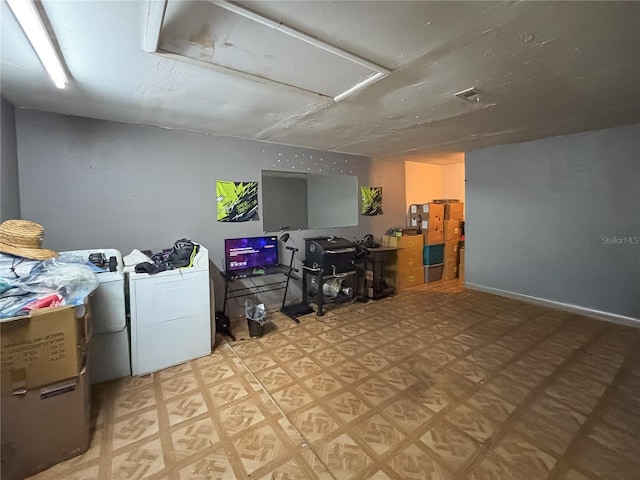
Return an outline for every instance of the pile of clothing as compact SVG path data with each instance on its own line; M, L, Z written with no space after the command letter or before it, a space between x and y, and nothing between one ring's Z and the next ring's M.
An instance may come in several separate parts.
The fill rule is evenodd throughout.
M143 273L154 274L168 270L180 268L188 268L193 266L197 254L201 246L185 238L176 241L172 247L161 251L155 254L134 249L131 253L123 258L126 272L133 266L136 273Z
M95 272L102 270L90 263L86 263L83 258L71 255L60 255L56 252L42 247L44 228L37 223L25 220L8 220L0 224L0 318L8 318L27 314L32 310L40 308L64 305L80 305L86 297L99 286L99 280Z

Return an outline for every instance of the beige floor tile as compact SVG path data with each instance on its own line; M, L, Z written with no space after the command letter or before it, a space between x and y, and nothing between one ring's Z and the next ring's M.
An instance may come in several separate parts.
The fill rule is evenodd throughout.
M233 443L234 447L245 470L249 476L255 476L253 473L271 462L275 462L281 457L287 454L287 447L278 435L270 425L264 425L258 428L253 428L237 438Z
M390 460L390 465L400 478L407 480L454 480L455 476L446 470L443 466L438 463L422 449L414 444L408 447Z
M265 420L263 413L255 402L251 398L235 403L219 411L221 424L228 436L233 436L243 431L252 426Z
M350 422L367 413L371 408L367 402L360 396L350 391L348 391L332 396L325 401L326 405L341 419L346 422Z
M313 396L317 398L322 398L344 387L343 384L334 377L327 373L323 372L312 377L303 382L305 384Z
M453 425L480 444L488 446L491 444L491 437L496 428L500 425L486 416L464 404L463 404L458 406L447 415L447 420Z
M255 377L268 391L273 392L291 385L297 380L280 366L274 367L254 373Z
M33 477L38 480L201 480L272 479L482 480L630 480L640 471L640 395L640 330L478 292L465 291L458 280L417 286L380 301L334 307L323 317L303 316L299 325L275 311L263 337L248 340L246 319L233 319L237 342L219 336L213 354L150 375L122 379L94 387L92 425L95 430L89 451Z
M249 394L246 388L239 382L233 379L207 387L208 389L208 394L216 406L219 408L230 404L248 396Z
M424 434L420 436L420 441L423 443L441 459L443 464L449 467L450 469L458 472L462 470L466 464L470 463L478 452L479 446L460 430L446 422L440 422L435 425Z
M211 364L201 368L200 373L206 384L211 385L222 381L235 375L234 371L230 365L225 362L218 362L220 363Z
M368 418L354 426L354 430L358 433L359 437L363 439L367 446L379 455L384 454L402 440L405 436L402 431L380 415L376 414Z
M332 373L336 375L345 385L349 385L369 375L369 372L358 363L351 361L344 362L335 366L331 369Z
M311 358L312 358L319 364L326 368L330 368L339 363L343 362L348 358L343 355L333 348L326 348L326 349L315 351L310 354Z
M376 372L386 367L390 364L389 360L379 353L372 351L357 357L357 362L363 365L372 372Z
M290 416L290 420L301 435L305 438L307 442L315 442L328 436L340 427L340 424L335 420L334 415L330 414L326 409L318 405L308 408L306 408L296 412Z
M114 417L116 418L132 414L144 409L147 409L155 405L156 401L153 385L142 387L129 391L125 391L114 400Z
M510 465L516 465L533 478L546 478L557 461L552 455L547 454L527 440L520 434L510 432L499 440L492 448L493 452L497 454L505 460Z
M334 439L316 444L312 444L312 447L322 461L333 474L336 478L345 479L352 477L363 471L368 465L372 463L372 460L353 439L347 434L343 434Z
M173 426L185 421L203 414L207 413L207 407L203 395L198 392L193 394L188 394L177 399L167 402L166 405L170 425Z
M112 462L112 474L111 478L114 480L142 480L147 478L162 471L165 467L162 448L160 440L153 440L134 449L114 456Z
M272 397L281 409L285 412L296 410L314 401L314 399L308 391L308 390L297 383L279 390L272 394Z
M512 414L516 407L504 399L498 394L487 388L482 388L468 399L466 403L476 409L496 422L503 422Z
M572 463L581 470L588 472L589 476L595 479L602 480L627 480L637 478L640 467L640 462L637 461L637 453L632 457L627 456L609 448L592 439L588 439L580 442L580 448L575 451L571 457ZM638 446L637 439L635 445Z
M178 462L195 455L214 446L220 441L220 437L210 418L204 418L179 428L171 432L171 436L175 457Z
M270 368L276 366L276 362L270 354L266 353L260 353L247 358L243 358L244 365L251 371L255 373L265 369Z
M295 345L299 348L308 353L323 349L328 347L329 345L324 341L312 334L309 336L302 339L296 339Z
M209 451L204 457L194 461L185 466L178 469L178 478L181 480L235 480L238 478L232 468L228 456L222 451Z
M140 413L133 416L129 416L114 423L113 428L112 448L115 450L154 434L159 431L159 425L156 410L154 409Z
M377 405L388 399L396 394L396 391L386 382L380 376L373 376L368 378L364 381L354 386L354 389L358 394L372 405Z
M184 375L175 376L161 382L161 388L163 397L166 401L171 398L185 393L192 392L198 388L197 380L193 373L191 372Z

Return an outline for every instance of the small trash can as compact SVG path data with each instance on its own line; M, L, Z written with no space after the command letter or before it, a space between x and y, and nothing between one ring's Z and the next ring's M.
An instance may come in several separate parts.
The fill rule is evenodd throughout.
M257 305L250 300L245 300L245 310L250 338L260 338L264 333L265 325L268 321L264 304Z

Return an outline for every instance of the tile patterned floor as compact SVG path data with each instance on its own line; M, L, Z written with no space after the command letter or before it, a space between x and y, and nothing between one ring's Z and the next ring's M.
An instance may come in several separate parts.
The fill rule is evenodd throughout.
M130 378L94 387L93 438L88 452L31 478L39 480L63 479L138 480L324 479L493 480L629 480L638 476L640 465L640 329L618 325L464 289L456 281L415 287L391 298L371 303L342 306L319 318L309 314L297 325L276 312L263 338L249 340L244 320L233 325L238 341L229 343L221 338L212 355L141 378Z

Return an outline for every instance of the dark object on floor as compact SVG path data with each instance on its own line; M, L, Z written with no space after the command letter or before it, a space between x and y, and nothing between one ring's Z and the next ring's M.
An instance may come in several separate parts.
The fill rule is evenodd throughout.
M215 320L216 332L224 336L231 338L231 340L236 341L235 337L231 331L231 327L229 317L222 312L216 310L215 316Z
M306 302L297 303L281 307L281 312L286 315L297 323L299 323L297 317L308 314L313 313L314 309Z

